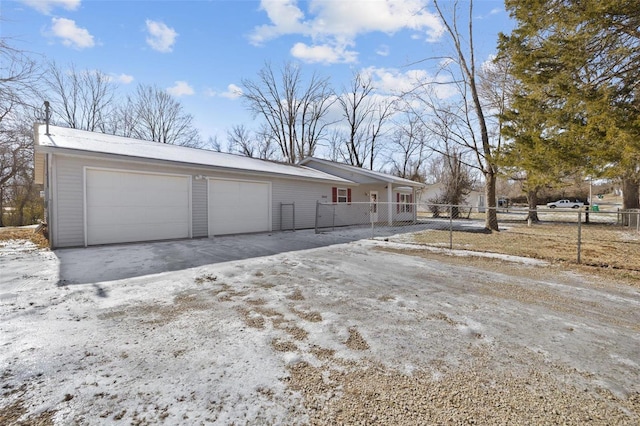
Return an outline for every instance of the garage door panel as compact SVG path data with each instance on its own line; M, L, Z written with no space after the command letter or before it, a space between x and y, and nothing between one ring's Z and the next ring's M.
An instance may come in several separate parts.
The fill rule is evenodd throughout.
M210 179L209 184L209 235L216 235L253 232L271 231L271 187L269 182L232 181Z
M189 176L136 173L110 170L87 169L86 180L87 245L183 238L189 237L190 218L189 199L190 195Z
M121 232L130 235L135 235L137 239L129 241L124 240L117 234L113 232L113 228L110 226L96 227L93 232L93 239L101 242L98 244L108 244L139 241L150 241L157 240L157 228L151 224L132 224L130 225L121 226ZM177 226L172 231L165 234L162 239L171 239L184 238L183 234Z

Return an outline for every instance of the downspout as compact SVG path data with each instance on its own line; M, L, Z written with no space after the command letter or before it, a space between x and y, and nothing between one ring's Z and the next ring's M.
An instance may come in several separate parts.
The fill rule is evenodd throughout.
M387 188L388 212L388 225L391 226L393 225L393 198L392 183L388 182Z
M49 247L53 249L55 247L54 234L52 224L53 224L52 215L52 196L51 179L52 169L51 165L52 161L52 154L48 152L45 156L44 189L44 196L45 194L44 203L45 213L44 218L46 226L49 243Z

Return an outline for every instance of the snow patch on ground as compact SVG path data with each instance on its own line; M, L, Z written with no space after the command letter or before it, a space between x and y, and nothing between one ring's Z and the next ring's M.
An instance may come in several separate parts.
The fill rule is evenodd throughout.
M322 235L298 231L291 233L60 250L39 250L29 243L12 241L0 245L0 347L1 383L8 395L3 404L22 398L29 414L55 409L57 423L129 423L304 424L309 420L299 393L287 385L292 367L303 362L320 368L330 359L336 369L365 359L408 374L427 370L435 378L471 359L474 348L491 353L499 367L525 371L529 352L542 353L547 361L572 367L623 393L638 392L640 382L638 325L640 294L623 286L607 289L589 285L581 278L553 286L549 282L521 278L378 250L374 248L417 249L403 242L358 239L356 231ZM528 263L520 258L503 257L507 260Z

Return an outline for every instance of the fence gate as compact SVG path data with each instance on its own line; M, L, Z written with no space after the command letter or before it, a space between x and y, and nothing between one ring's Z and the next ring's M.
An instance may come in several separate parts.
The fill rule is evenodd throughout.
M295 203L280 203L280 230L282 231L287 230L291 230L295 231Z

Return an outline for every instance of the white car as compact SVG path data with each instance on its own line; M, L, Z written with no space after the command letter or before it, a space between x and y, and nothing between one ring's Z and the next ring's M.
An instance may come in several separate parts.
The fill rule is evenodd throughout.
M550 208L571 208L575 209L580 208L584 206L584 203L579 201L571 201L567 199L562 199L557 201L548 203L546 205Z

